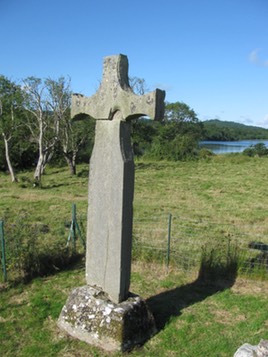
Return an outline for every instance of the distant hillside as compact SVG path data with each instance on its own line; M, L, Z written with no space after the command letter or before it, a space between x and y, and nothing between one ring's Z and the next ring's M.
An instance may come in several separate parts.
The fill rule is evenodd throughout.
M247 140L251 140L256 139L263 140L261 139L268 140L268 129L266 129L254 126L249 126L242 124L234 122L228 121L222 121L216 119L203 122L204 128L204 136L203 140L218 141L224 141Z

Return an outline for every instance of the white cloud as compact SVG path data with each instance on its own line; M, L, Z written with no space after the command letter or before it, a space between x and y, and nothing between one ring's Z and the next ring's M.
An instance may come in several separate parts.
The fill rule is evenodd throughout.
M249 55L249 61L252 63L258 63L258 55L259 49L254 49L256 50L251 51Z
M260 58L259 54L260 50L259 48L252 50L249 55L249 61L254 64L265 67L268 67L268 60L264 60Z

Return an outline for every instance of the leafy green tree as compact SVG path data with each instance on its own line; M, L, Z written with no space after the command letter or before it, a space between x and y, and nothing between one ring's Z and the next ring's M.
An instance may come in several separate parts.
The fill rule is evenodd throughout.
M196 114L194 110L189 107L186 103L177 101L178 102L172 103L167 103L166 102L164 119L167 123L167 121L171 121L187 123L187 122L194 123L198 123L199 121Z
M151 149L151 156L157 159L178 160L186 160L197 156L198 152L198 143L203 134L203 124L199 121L195 112L187 104L180 102L166 104L164 120L159 130L158 135L154 138Z
M134 155L139 157L143 155L147 152L149 152L154 138L158 135L158 132L160 124L157 122L143 118L139 119L132 122L132 144Z
M250 140L257 139L261 140L264 139L268 139L268 129L253 126L245 125L240 123L228 121L221 121L217 119L211 119L213 120L204 121L203 123L204 127L204 131L203 140L223 141L246 140Z
M181 133L177 123L172 123L167 123L162 126L157 137L153 141L150 154L153 158L163 160L163 159L176 161L181 160L187 160L196 157L198 153L198 142L195 137L191 132L187 132Z
M244 155L252 157L257 156L259 157L268 156L268 149L265 145L264 143L258 143L254 145L252 145L243 151L243 153Z

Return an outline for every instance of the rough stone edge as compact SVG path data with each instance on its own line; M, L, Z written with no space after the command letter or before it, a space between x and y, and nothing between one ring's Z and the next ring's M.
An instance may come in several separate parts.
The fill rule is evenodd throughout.
M155 323L153 315L150 310L144 299L143 300L140 296L129 293L129 299L124 301L120 303L115 304L117 309L123 306L128 305L127 313L131 312L133 306L141 308L146 307L148 318L148 322L151 326L151 330L146 330L142 338L135 338L138 336L132 336L133 338L130 342L130 340L123 344L121 342L103 335L100 339L95 333L87 332L76 326L76 327L70 323L66 322L62 317L70 299L71 295L75 292L86 287L82 287L73 289L67 300L65 305L63 307L57 323L58 327L66 333L73 337L83 341L89 344L103 349L109 352L119 351L123 352L130 351L136 346L142 345L151 338L157 333L157 329ZM105 293L99 288L90 286L85 286L91 289L96 289L97 295L102 295L102 300L108 304L112 303L111 302ZM123 318L122 321L123 324Z
M100 339L94 337L94 336L79 329L74 329L71 324L63 322L62 320L58 320L57 324L59 328L72 337L78 339L96 347L102 348L108 352L121 351L121 346L118 342L117 344L113 339L104 338Z

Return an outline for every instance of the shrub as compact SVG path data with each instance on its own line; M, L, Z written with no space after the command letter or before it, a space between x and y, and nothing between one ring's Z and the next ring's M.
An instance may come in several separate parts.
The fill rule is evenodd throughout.
M220 244L214 247L210 247L204 246L202 250L202 254L201 261L198 279L204 282L216 282L219 280L227 280L233 283L235 280L237 275L239 259L238 254L238 250L236 245L231 245L230 239L227 244L227 249Z
M29 222L28 214L24 211L12 224L8 218L5 221L6 260L8 276L8 280L11 281L29 280L37 276L45 276L61 269L73 262L79 259L82 255L78 253L73 249L66 247L66 239L54 241L50 239L47 239L46 235L51 235L49 224L37 223L33 224Z
M209 158L213 156L215 156L215 154L213 152L206 148L201 148L199 151L198 155L200 159L205 159Z
M257 143L259 144L252 145L248 148L243 151L243 154L250 157L258 156L259 157L268 156L268 149L265 145L264 143Z

